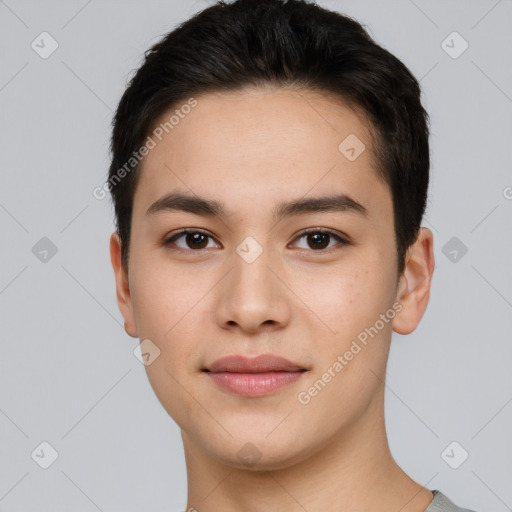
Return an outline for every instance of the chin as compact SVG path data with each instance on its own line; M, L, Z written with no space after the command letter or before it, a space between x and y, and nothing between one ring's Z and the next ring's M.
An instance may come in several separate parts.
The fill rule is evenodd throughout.
M238 469L253 471L273 471L287 468L308 458L314 451L314 445L318 441L312 439L311 447L304 441L304 437L300 436L300 444L296 437L292 437L289 433L283 432L280 437L274 433L267 437L266 430L265 433L260 432L257 436L241 432L239 436L235 432L233 438L223 439L223 443L208 444L207 449L210 456L227 466Z

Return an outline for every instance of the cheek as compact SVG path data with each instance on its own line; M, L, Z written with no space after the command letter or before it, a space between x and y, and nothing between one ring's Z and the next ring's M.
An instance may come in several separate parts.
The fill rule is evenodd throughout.
M204 345L198 338L204 330L199 327L205 322L207 301L201 300L205 293L197 279L182 272L177 272L154 261L144 266L139 267L138 277L134 280L132 294L137 324L141 341L147 338L157 347L159 354L145 369L150 383L160 403L181 428L185 426L187 418L197 416L201 414L197 404L186 391L189 386L190 372L197 367L198 347Z
M182 265L172 264L163 253L152 256L146 256L138 260L137 272L135 273L132 288L132 297L139 335L154 340L162 352L176 354L172 361L178 360L183 365L190 361L189 356L197 352L198 347L206 344L199 337L205 334L211 334L211 331L205 331L206 323L212 321L212 299L215 285L219 278L210 265L197 265L192 269Z
M362 329L373 324L390 306L392 302L394 281L390 278L390 271L367 259L365 264L362 258L359 262L330 268L310 267L307 271L295 272L289 276L290 287L302 301L292 300L299 307L302 321L306 318L312 329L324 332L325 336L333 341L342 343L356 336Z
M171 336L176 327L182 325L188 312L192 311L194 304L201 298L201 290L196 287L197 281L192 275L188 275L155 256L142 255L138 258L134 258L133 282L131 282L132 299L140 336L153 337L164 340Z

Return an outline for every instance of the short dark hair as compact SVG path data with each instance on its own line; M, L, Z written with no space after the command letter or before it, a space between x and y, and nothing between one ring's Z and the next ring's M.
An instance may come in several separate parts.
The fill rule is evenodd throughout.
M330 93L348 104L363 111L370 121L370 129L374 143L372 149L378 174L390 187L393 202L395 239L398 273L403 273L407 248L416 240L426 205L429 179L429 118L420 101L420 84L401 61L374 41L360 23L349 17L303 0L237 0L231 3L222 0L196 14L166 35L144 54L144 62L131 79L120 101L112 122L111 161L108 183L114 204L117 228L122 244L122 262L127 271L128 265L133 199L140 172L140 163L132 158L162 115L191 96L209 92L234 91L253 86L288 86ZM127 161L132 161L133 171L126 167Z

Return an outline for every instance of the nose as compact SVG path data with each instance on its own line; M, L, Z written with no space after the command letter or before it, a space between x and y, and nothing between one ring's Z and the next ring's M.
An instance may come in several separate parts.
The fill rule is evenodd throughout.
M282 276L282 272L275 269L265 251L255 261L247 262L235 252L231 262L233 266L217 288L218 298L215 314L218 325L223 329L240 330L247 334L252 334L260 332L270 332L281 329L289 323L291 315L291 311L286 288L276 274Z

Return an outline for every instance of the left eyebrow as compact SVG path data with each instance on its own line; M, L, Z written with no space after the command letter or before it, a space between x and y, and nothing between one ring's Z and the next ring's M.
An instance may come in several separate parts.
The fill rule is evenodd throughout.
M276 222L284 218L299 215L305 215L310 213L325 212L353 212L365 216L368 214L367 210L364 206L345 194L329 196L306 198L283 203L274 208L273 217Z
M365 216L369 213L364 206L345 194L329 196L306 198L281 203L272 210L272 217L276 223L284 218L321 212L353 212ZM166 211L181 211L211 217L228 217L229 213L223 205L217 201L181 193L169 193L156 200L146 211L147 216Z

